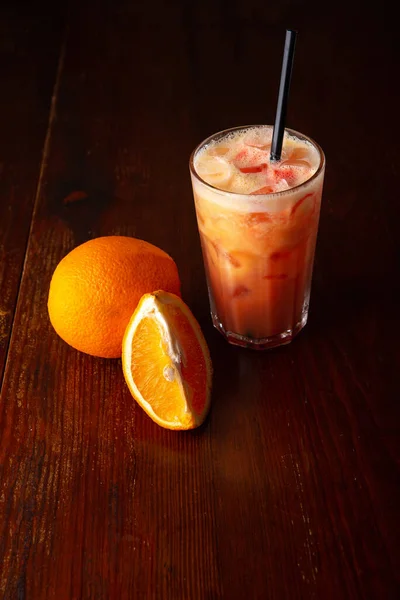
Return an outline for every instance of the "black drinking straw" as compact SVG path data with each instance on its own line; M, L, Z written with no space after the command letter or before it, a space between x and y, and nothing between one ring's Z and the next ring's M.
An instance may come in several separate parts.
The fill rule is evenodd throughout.
M280 82L277 106L271 149L270 161L278 161L281 157L283 138L285 126L287 108L290 86L293 63L296 37L297 32L292 30L286 30L285 43Z

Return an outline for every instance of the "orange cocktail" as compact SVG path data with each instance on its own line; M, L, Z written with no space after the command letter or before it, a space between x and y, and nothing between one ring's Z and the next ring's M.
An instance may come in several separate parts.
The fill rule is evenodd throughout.
M307 320L314 255L318 225L325 164L324 154L317 144L302 134L285 129L281 161L270 162L272 126L253 126L236 128L215 134L198 146L191 156L190 166L197 217L208 285L213 323L231 343L258 348L266 348L288 343L304 326Z

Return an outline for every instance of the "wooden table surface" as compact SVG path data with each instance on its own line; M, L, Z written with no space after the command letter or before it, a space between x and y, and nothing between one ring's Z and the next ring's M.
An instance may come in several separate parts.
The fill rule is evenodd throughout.
M82 599L229 600L363 599L390 600L400 597L399 460L399 234L398 36L393 15L382 1L370 8L355 3L287 2L171 2L93 1L31 5L6 1L0 8L0 594L2 600ZM261 353L229 346L211 324L187 161L193 147L211 133L235 125L273 122L286 26L299 30L287 125L316 139L326 151L327 165L309 323L292 345ZM132 399L124 381L120 360L98 359L75 351L58 338L49 322L46 305L50 278L59 260L76 245L94 237L112 234L136 236L162 247L177 260L185 299L200 322L209 345L215 369L211 412L204 426L192 432L170 432L155 425Z

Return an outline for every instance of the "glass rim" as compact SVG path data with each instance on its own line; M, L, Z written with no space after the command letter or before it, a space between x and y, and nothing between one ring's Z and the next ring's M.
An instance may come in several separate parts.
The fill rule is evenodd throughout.
M315 173L309 178L301 183L286 190L279 191L265 194L257 194L257 195L231 191L223 190L205 181L196 171L194 163L195 156L200 149L212 141L218 136L223 136L235 131L257 128L269 127L273 130L273 125L259 125L250 125L238 126L219 131L209 136L197 145L190 155L189 164L190 172L198 181L207 187L223 195L236 197L240 196L245 197L252 196L253 198L264 199L271 197L280 197L295 192L303 187L308 185L318 177L325 167L325 155L320 145L307 135L290 128L285 127L284 132L295 136L305 140L312 144L319 153L320 161L319 165Z

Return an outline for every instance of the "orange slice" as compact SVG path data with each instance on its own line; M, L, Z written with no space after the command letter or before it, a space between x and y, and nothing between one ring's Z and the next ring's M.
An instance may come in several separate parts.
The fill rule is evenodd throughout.
M125 331L122 348L122 364L125 379L132 395L153 421L165 428L180 430L192 429L202 424L209 410L212 374L212 367L208 347L198 323L187 305L176 295L161 290L142 297Z

